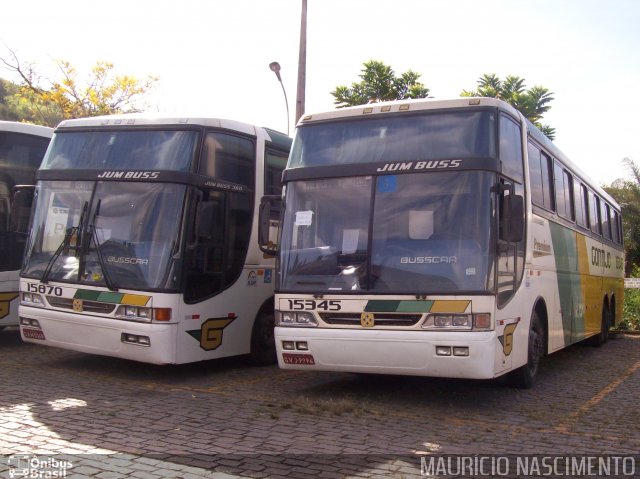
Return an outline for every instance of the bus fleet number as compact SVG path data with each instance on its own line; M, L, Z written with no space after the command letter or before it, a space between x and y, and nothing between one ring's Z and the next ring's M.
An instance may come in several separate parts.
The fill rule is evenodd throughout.
M289 309L292 310L316 310L333 311L337 311L341 310L341 305L339 300L326 300L318 301L314 300L294 299L288 299Z
M61 287L56 287L49 285L32 283L28 283L28 292L44 294L47 295L62 296L63 292Z

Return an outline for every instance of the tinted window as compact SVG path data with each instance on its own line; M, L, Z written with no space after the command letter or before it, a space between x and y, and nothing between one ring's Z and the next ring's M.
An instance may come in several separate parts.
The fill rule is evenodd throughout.
M544 206L544 199L542 177L542 173L540 163L540 150L531 143L529 141L528 146L529 172L531 188L531 197L533 202L541 206Z
M577 181L574 182L575 202L575 206L576 218L577 224L583 227L587 228L589 227L588 218L588 191L584 185Z
M243 185L253 189L255 164L254 145L251 140L220 132L209 132L205 139L204 151L199 170L200 174Z
M612 223L612 227L613 241L619 244L621 243L620 228L620 217L618 212L614 210L613 213Z
M611 228L611 214L609 205L603 202L602 200L601 205L601 216L603 236L607 239L612 239Z
M544 152L541 152L541 173L543 197L543 206L551 210L555 209L554 208L552 188L553 184L553 180L551 162L552 162L551 158L547 156Z
M265 176L264 195L277 195L281 194L282 186L281 180L282 176L282 171L285 169L288 157L288 153L279 150L267 149L265 153Z
M41 163L49 143L49 138L46 138L11 132L0 132L0 168L3 172L0 180L7 185L7 190L18 184L29 185L34 183L35 172Z
M599 235L601 234L600 209L600 201L598 197L591 192L589 192L589 210L590 222L591 230L595 233Z
M188 171L192 166L198 139L198 133L193 131L139 130L106 131L59 132L54 135L51 146L42 165L42 169L64 169L68 168L91 169L163 170L171 170Z
M519 125L510 118L505 115L500 115L500 158L502 166L502 170L505 175L522 183L523 175L522 150L521 131Z
M304 125L298 128L292 148L290 168L344 164L409 161L423 161L453 158L473 158L495 156L495 113L485 111L465 111L449 113L430 113L417 115L379 116L362 119Z

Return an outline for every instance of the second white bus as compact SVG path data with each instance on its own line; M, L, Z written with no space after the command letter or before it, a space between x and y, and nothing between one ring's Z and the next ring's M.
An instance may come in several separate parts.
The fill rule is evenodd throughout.
M256 203L264 193L279 194L281 174L286 162L291 140L278 132L230 120L210 118L160 118L124 115L63 121L57 128L42 167L38 172L33 222L21 278L20 328L24 341L156 364L183 363L251 353L256 362L274 361L273 322L274 259L261 253L257 243Z

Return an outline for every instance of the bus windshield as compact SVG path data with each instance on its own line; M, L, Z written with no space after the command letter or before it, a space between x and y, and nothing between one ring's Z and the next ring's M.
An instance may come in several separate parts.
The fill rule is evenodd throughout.
M340 164L438 160L447 159L482 158L495 156L495 136L496 116L494 110L472 111L427 113L394 117L392 121L384 116L346 121L305 125L298 128L293 145L288 168L335 165Z
M431 293L486 292L492 288L492 267L494 256L492 241L493 207L490 193L496 181L495 174L487 172L441 172L329 179L288 183L281 248L281 291L406 293L425 294Z
M113 130L111 131L96 131L58 132L54 135L51 148L43 161L41 169L106 169L115 170L119 169L136 170L167 170L188 171L193 163L199 135L197 131L178 131L139 130L131 131Z
M177 184L117 182L41 181L36 190L36 208L30 240L30 250L23 269L23 275L30 278L134 289L177 289L178 276L174 256L178 245L183 203L186 195L186 186Z

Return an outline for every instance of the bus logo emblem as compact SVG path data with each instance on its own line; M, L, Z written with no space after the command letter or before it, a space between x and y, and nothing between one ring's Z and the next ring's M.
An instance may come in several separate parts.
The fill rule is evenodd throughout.
M83 312L83 301L79 299L74 299L73 302L73 310L76 312Z
M372 313L361 313L360 323L363 328L369 328L374 327L375 323L374 314Z

